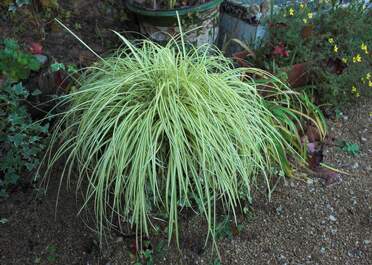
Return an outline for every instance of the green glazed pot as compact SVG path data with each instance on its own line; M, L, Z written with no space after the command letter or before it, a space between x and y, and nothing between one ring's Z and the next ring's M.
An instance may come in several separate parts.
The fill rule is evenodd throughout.
M206 3L192 7L167 10L151 10L141 7L137 4L127 1L127 8L137 16L140 28L140 32L156 42L162 43L167 41L170 37L179 33L179 27L177 17L177 13L180 18L183 33L186 32L185 40L197 46L200 46L204 44L213 44L217 37L218 33L219 13L220 15L219 7L223 0L212 0Z

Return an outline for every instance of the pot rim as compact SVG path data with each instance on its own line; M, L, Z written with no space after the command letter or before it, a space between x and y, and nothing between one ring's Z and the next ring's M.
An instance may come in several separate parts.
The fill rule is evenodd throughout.
M129 2L131 1L126 1L127 3L126 5L129 10L137 14L145 16L160 17L177 17L177 12L179 16L181 16L192 13L200 12L211 9L217 6L223 2L223 0L212 0L208 2L200 5L189 7L164 10L151 10L143 8L136 4L132 3Z

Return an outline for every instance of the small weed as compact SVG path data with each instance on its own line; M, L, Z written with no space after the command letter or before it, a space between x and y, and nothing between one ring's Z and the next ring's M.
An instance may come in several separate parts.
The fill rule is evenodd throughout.
M0 46L4 47L0 51L0 73L6 76L10 80L15 82L26 79L29 77L31 71L38 71L41 65L37 58L31 54L24 52L16 41L12 39L5 39L0 42Z
M53 73L56 72L61 71L59 70L65 71L65 69L66 69L64 64L62 63L56 63L58 62L51 64L50 66L51 70Z
M144 243L143 248L143 250L138 252L136 257L136 261L134 265L152 265L156 263L154 263L154 259L155 257L159 258L162 258L165 254L167 243L165 240L160 240L155 247L156 248L152 248L151 243L150 241L146 240L142 242Z
M231 221L229 216L225 216L222 222L218 223L216 227L216 237L217 241L219 239L226 238L231 239L235 236L239 234L242 229L242 225L236 225L232 220Z
M350 155L356 156L357 155L360 153L360 148L358 144L345 141L342 141L341 145L340 146L343 151Z
M158 257L163 257L165 255L165 251L167 246L167 242L164 240L160 240L156 246L155 251L155 255Z
M221 265L222 264L219 258L216 258L212 263L211 265Z
M342 116L343 114L339 108L336 108L335 111L335 116L338 121Z
M62 63L56 63L58 62L51 64L50 67L52 72L65 71L70 74L73 74L77 72L78 70L77 66L74 64L70 64L66 65Z
M56 251L56 246L52 244L48 245L46 250L47 252L47 260L52 263L54 263L55 262L57 258Z

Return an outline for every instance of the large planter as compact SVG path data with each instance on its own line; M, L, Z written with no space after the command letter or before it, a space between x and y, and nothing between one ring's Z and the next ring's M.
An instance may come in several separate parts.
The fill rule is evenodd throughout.
M179 15L183 32L188 32L185 37L186 41L198 46L205 44L213 44L217 38L218 32L219 15L220 13L219 9L220 5L223 0L212 0L207 3L191 7L168 10L152 10L146 9L136 4L131 1L127 1L127 8L137 16L140 28L140 32L154 41L162 43L167 41L171 36L176 34L180 31L178 23L177 14Z

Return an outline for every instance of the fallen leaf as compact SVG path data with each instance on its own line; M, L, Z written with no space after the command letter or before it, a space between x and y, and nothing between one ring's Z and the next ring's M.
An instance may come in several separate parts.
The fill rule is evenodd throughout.
M316 176L321 178L323 180L323 184L326 186L329 186L340 183L342 180L341 176L339 173L327 168L325 168L319 167L316 172Z
M323 149L321 146L320 150L313 152L310 156L308 160L309 167L310 169L315 171L316 170L319 168L321 162L322 164L323 160Z

